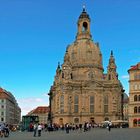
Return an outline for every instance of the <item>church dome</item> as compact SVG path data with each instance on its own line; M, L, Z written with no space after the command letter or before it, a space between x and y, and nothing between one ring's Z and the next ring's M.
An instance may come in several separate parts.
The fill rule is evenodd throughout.
M79 77L85 76L85 74L86 72L88 76L88 73L94 73L95 77L97 77L102 78L103 76L102 56L101 51L100 53L99 43L95 43L92 41L92 37L90 33L90 18L84 8L79 18L77 23L78 29L76 38L75 42L71 45L68 46L65 56L64 60L64 64L68 63L71 65L76 77L80 72L80 76Z
M98 43L94 44L91 40L80 40L76 42L70 46L69 47L67 51L68 51L70 61L72 66L79 67L95 67L100 69L104 69L102 67L102 55L100 51Z

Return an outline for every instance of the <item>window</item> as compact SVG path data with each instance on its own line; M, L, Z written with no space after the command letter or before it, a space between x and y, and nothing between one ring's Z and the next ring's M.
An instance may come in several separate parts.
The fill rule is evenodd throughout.
M75 95L74 100L74 113L78 113L79 111L79 104L78 106L79 102L79 96L77 95Z
M137 113L137 107L134 107L134 113Z
M84 22L83 25L82 31L85 32L87 31L88 27L88 26L87 22Z
M90 113L94 113L94 96L90 96Z
M138 113L140 113L140 105L138 108Z
M134 101L137 101L137 95L134 95Z
M64 95L61 95L60 98L60 112L61 114L64 113Z
M1 105L2 110L4 107L4 105Z
M108 95L105 95L104 98L104 113L108 113Z
M1 118L2 123L4 120L4 118Z
M64 73L62 73L62 78L64 78Z

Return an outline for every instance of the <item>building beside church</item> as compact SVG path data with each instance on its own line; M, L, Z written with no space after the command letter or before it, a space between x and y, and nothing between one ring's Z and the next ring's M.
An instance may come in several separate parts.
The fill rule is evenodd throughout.
M107 73L104 73L104 70L102 62L102 52L101 54L99 43L95 43L92 39L92 36L90 30L90 22L91 20L84 7L83 10L79 17L77 24L78 29L75 41L70 45L66 48L66 52L64 57L64 61L62 65L58 64L55 77L54 82L50 90L49 97L50 95L50 109L51 113L48 117L51 119L52 123L56 123L60 125L67 123L77 124L86 122L99 123L105 120L119 120L123 118L123 95L124 91L121 83L118 78L118 75L116 69L117 67L115 63L115 59L113 55L113 51L111 51L109 62L107 69Z
M50 107L44 106L38 106L38 107L30 111L27 115L28 116L38 116L39 118L39 123L42 124L47 124L48 120L48 114L50 109L48 108Z
M128 107L129 103L129 98L126 93L124 93L123 106L123 120L128 120L128 111L129 105Z
M4 89L0 88L0 123L5 123L13 125L13 124L16 125L14 124L19 124L21 120L21 111L20 107L19 107L17 102L15 98L12 93L9 92Z
M132 67L128 70L129 76L129 126L130 128L135 127L140 127L140 61L139 63L133 66L130 66Z

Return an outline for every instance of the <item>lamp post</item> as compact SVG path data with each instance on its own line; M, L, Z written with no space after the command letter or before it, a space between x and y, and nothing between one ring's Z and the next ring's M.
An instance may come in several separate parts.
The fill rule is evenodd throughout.
M121 101L121 112L122 120L124 120L123 105L124 105L124 94L125 90L123 89L122 88Z
M48 121L50 124L51 126L52 124L52 108L51 104L52 96L52 86L49 93L48 92L49 100L49 110L48 117Z

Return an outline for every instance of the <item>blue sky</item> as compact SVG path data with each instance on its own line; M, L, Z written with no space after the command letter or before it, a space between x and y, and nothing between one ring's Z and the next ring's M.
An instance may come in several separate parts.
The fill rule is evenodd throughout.
M128 86L128 75L127 71L130 67L140 61L140 44L139 40L140 36L140 19L139 15L140 11L140 0L116 0L118 1L110 0L72 0L68 1L64 0L1 0L0 3L0 71L0 86L5 89L13 93L22 109L22 114L26 114L31 109L39 105L48 105L48 97L46 96L53 82L56 69L58 62L63 63L63 59L67 45L71 44L75 39L77 31L77 21L79 16L82 11L82 5L85 4L88 13L91 19L91 30L94 42L99 42L101 51L103 56L103 63L105 71L106 72L111 49L113 50L117 66L117 72L127 94L129 93Z

